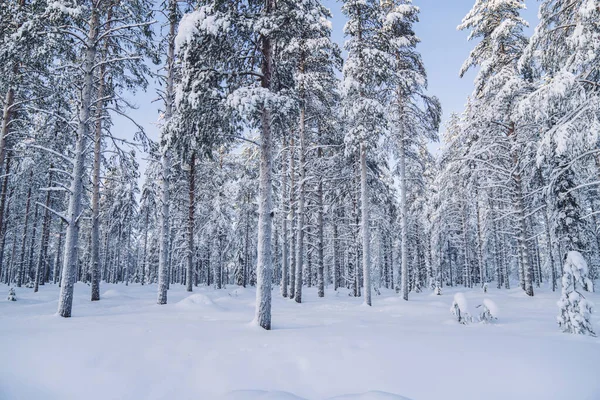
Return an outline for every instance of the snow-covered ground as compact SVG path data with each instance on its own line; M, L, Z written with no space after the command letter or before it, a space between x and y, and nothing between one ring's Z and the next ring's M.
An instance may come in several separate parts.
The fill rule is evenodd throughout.
M370 400L429 400L452 399L469 400L563 399L600 400L600 339L560 333L555 321L559 293L538 289L535 298L527 298L520 289L498 290L491 285L487 295L478 289L464 291L472 310L487 297L497 305L500 315L497 323L461 325L452 319L450 308L456 290L445 288L442 297L427 293L413 294L407 304L390 290L374 297L371 309L361 304L362 300L328 290L324 299L317 298L315 289L306 289L303 305L280 297L276 288L273 307L273 331L262 331L249 323L254 314L254 289L233 287L218 291L207 288L196 288L193 294L186 293L183 287L175 284L169 292L169 305L156 306L156 286L102 285L102 301L89 303L89 286L76 284L73 317L67 320L56 316L58 289L55 285L42 286L36 295L31 289L17 288L18 302L4 301L9 287L0 284L0 400L59 399L111 400L122 399L317 399L336 398ZM594 315L594 327L600 332L600 311ZM588 296L600 306L600 295L592 294Z

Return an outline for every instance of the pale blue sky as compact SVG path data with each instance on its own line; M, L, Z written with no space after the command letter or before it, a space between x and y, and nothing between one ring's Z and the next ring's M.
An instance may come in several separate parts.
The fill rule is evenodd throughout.
M467 96L471 93L474 74L473 70L463 78L459 78L458 73L464 61L475 44L467 41L468 32L458 32L456 27L473 5L475 0L413 0L413 4L417 5L421 10L420 21L415 27L416 32L422 41L418 48L423 57L429 78L429 93L436 96L441 100L445 121L452 112L462 112ZM144 126L150 138L158 141L158 130L156 126L158 115L159 102L151 103L156 97L152 86L147 93L139 93L133 97L132 101L140 107L130 112L131 117ZM342 46L344 42L343 31L345 19L341 12L341 2L334 0L324 0L324 4L331 9L333 16L333 39ZM531 24L530 33L537 22L538 1L529 0L527 9L522 16ZM134 129L133 125L118 117L115 121L115 133L125 136L130 137L130 131ZM142 169L146 163L141 160Z

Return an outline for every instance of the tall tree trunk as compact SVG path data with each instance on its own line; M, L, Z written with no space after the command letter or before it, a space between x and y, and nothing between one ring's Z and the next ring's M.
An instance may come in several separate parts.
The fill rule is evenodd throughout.
M300 111L299 134L300 147L299 150L299 178L298 203L296 241L296 265L295 294L294 298L297 303L302 303L304 251L304 235L305 213L305 191L306 169L306 160L305 156L306 150L305 125L305 108L303 104Z
M464 256L464 271L463 277L464 281L463 283L465 287L472 287L472 281L470 267L470 261L468 243L468 237L467 210L466 199L464 199L462 220L463 230Z
M192 152L190 161L189 182L189 198L188 221L188 246L186 280L186 290L191 293L193 289L193 270L194 262L193 258L194 254L194 224L195 202L195 170L196 156L195 152Z
M332 253L333 261L332 259L333 269L333 283L335 292L341 286L340 281L341 272L339 256L339 238L337 218L339 213L337 207L334 206L332 222L333 237L332 240L333 241L332 245L333 249Z
M3 107L3 113L1 130L0 135L0 165L3 165L5 157L6 151L6 143L9 131L9 126L12 118L12 114L14 103L14 98L15 92L13 87L9 87L6 94ZM0 218L0 231L2 228L2 221ZM8 166L7 169L8 172Z
M35 207L31 236L29 243L29 251L26 264L27 268L25 273L30 283L35 277L34 258L35 244L37 235L38 218L39 214L39 206L36 202ZM34 273L32 278L32 268Z
M245 228L244 251L244 268L243 283L243 287L247 286L249 281L250 267L250 240L249 236L250 222L250 213L248 209L250 206L249 194L246 198L246 207L247 209L245 219Z
M478 244L477 242L478 260L478 264L480 276L479 276L481 287L487 282L487 276L484 263L483 254L483 221L481 215L481 208L480 210L478 191L479 190L475 189L475 202L477 218L477 236Z
M150 212L150 208L146 206L146 212L144 224L144 233L143 254L141 276L140 280L142 287L145 283L145 278L147 267L147 254L148 236L149 216Z
M408 250L407 213L407 193L406 170L406 156L404 138L404 134L402 133L399 140L399 158L400 180L400 219L401 241L401 280L403 299L407 301L409 293L408 276L408 261L407 256Z
M6 240L6 227L4 223L5 213L6 208L6 218L9 212L6 203L10 171L11 159L10 155L6 158L5 175L3 181L2 187L2 191L0 195L0 280L2 275L4 256L4 252Z
M72 309L74 277L77 266L77 249L79 236L80 220L82 209L83 183L85 168L85 154L87 146L88 125L92 100L93 76L93 71L96 55L96 39L98 35L99 15L98 9L93 7L90 23L83 68L85 74L81 93L78 125L74 161L70 191L70 196L67 214L69 223L67 227L61 287L58 309L58 314L63 317L70 317Z
M33 168L30 173L29 186L26 202L24 222L23 223L23 229L21 246L20 259L17 276L17 287L21 287L24 279L24 267L26 247L27 235L28 224L30 215L30 209L32 192L33 180Z
M40 270L40 279L35 281L40 285L44 285L49 279L49 269L48 254L50 235L52 219L52 215L47 208L46 208L44 215L42 232L41 249L39 258L37 263ZM46 203L46 207L49 207L51 206L51 200L48 192L47 194ZM50 179L50 185L52 185L51 178Z
M290 224L290 238L291 236L290 245L290 288L289 295L292 300L295 296L296 274L296 256L295 223L295 168L294 145L294 138L292 137L290 141L290 156L289 160L290 188L289 216Z
M40 248L35 274L34 292L38 292L40 283L42 284L45 276L43 273L43 265L47 264L47 253L51 220L49 211L50 203L50 191L46 192L45 205L45 209L43 218L41 239L40 244ZM49 172L48 187L52 187L52 172Z
M60 261L62 257L62 253L63 231L64 221L60 220L58 236L58 242L56 248L56 256L54 264L53 273L53 283L55 284L60 283L59 278L61 272L60 267Z
M371 275L370 244L370 231L369 200L368 182L367 179L366 144L362 142L360 148L361 189L361 212L362 216L361 220L362 240L362 252L363 274L364 298L364 303L369 306L372 306L371 293Z
M546 243L551 277L552 285L552 290L553 292L557 290L557 276L554 259L553 249L552 242L552 238L549 220L548 219L548 213L547 208L544 212L544 222L546 237Z
M532 280L533 282L533 267L530 262L529 257L529 250L526 237L527 233L525 215L524 198L522 188L522 183L520 174L516 173L514 177L516 184L516 217L518 221L518 227L519 231L517 239L518 239L519 252L523 276L524 290L529 297L534 295Z
M324 220L323 215L324 215L323 192L323 183L321 177L319 177L319 181L317 189L317 260L317 275L318 297L324 297L325 293L324 255ZM320 159L322 156L322 149L318 148L318 155Z
M102 128L102 119L104 108L104 102L100 99L103 99L105 90L105 78L106 64L101 64L99 72L99 79L96 110L95 132L94 139L94 153L92 185L92 216L91 239L91 255L92 259L91 266L91 301L96 301L100 300L100 220L99 214L100 204L100 180L101 158ZM107 29L110 29L110 23L112 12L112 0L108 10L108 18ZM103 53L103 59L107 57L108 43L106 40Z
M158 296L157 303L161 305L167 303L167 292L169 284L169 210L170 203L169 188L170 159L168 148L168 143L163 143L162 156L161 155L162 173L161 196L162 203L160 217L160 229L158 288ZM176 30L178 23L178 19L177 0L169 0L169 30L168 43L167 66L167 80L165 94L165 110L164 123L167 124L172 117L173 111L174 90L175 42Z
M288 218L288 210L285 208L289 207L289 194L287 186L287 174L288 174L285 155L282 153L281 181L282 219L282 235L283 239L282 248L282 263L281 290L281 294L284 298L288 296L288 288L289 282L288 269L289 255L288 228L287 224ZM287 147L287 139L284 139L283 148Z
M271 330L271 295L272 267L271 246L272 214L272 147L271 114L266 104L261 107L261 134L260 155L258 229L256 312L255 321L261 327L267 330ZM261 39L262 67L261 87L266 90L270 90L273 67L273 52L271 38L267 35L263 35ZM275 0L266 0L265 16L269 17L273 12L275 7Z

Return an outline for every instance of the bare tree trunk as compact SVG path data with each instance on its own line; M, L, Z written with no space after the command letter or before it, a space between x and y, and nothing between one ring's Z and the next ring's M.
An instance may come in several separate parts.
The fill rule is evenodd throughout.
M477 218L477 237L478 241L477 245L478 255L478 264L480 276L480 283L482 287L487 281L487 276L484 263L483 256L483 222L481 216L481 212L479 204L479 198L477 189L475 189L475 202Z
M186 289L189 293L193 291L193 270L194 262L193 258L194 252L194 223L195 201L195 167L196 157L195 152L192 152L190 163L189 182L189 198L188 221L188 246L186 280Z
M18 268L17 281L17 287L21 287L23 282L25 256L28 224L30 215L30 209L32 192L33 178L33 168L30 173L29 186L27 196L25 212L25 218L23 224L23 228L20 257L20 260Z
M91 301L96 301L100 300L100 234L100 219L99 215L100 201L100 180L101 158L102 128L102 119L104 107L103 101L97 100L94 143L94 153L92 185L92 212L91 245L92 266L91 277ZM100 99L104 98L106 64L101 64L99 72L99 82L97 98ZM105 42L103 58L107 56L108 41ZM108 10L108 21L111 20L112 8L112 3ZM110 29L110 21L107 28Z
M317 190L317 231L317 275L318 297L324 297L325 293L324 259L324 221L323 214L324 216L323 193L323 183L320 177ZM322 157L322 150L320 147L318 151L319 158Z
M267 106L263 105L261 111L261 119L262 127L261 131L259 185L259 204L257 278L256 307L255 321L261 327L267 330L271 330L271 283L272 268L271 245L272 215L272 159L271 114ZM261 41L262 69L261 87L266 90L270 90L273 67L273 52L271 38L267 35L263 35ZM265 15L270 16L275 6L275 0L266 0Z
M294 138L292 137L290 141L290 160L289 164L290 176L290 201L289 209L290 231L290 288L289 295L292 300L295 294L296 276L296 249L295 242L296 244L295 235L295 169L294 146Z
M282 235L283 239L282 248L282 263L281 290L281 294L284 298L288 296L288 286L289 282L288 271L289 266L288 264L289 258L288 249L289 249L287 221L288 217L286 207L289 207L289 197L287 185L287 175L288 173L284 155L282 155L281 181L282 181L281 185L282 215ZM283 143L284 149L287 145L287 141L285 138Z
M74 277L77 266L77 248L79 236L80 220L82 209L83 183L85 168L85 153L87 146L88 125L92 100L93 74L93 69L96 56L96 39L98 35L99 15L97 8L93 8L90 23L83 68L85 75L82 87L76 143L74 152L75 156L71 181L69 205L67 213L69 223L67 227L61 287L58 309L58 314L63 317L70 317L72 309Z
M11 158L9 154L6 160L5 173L2 186L2 192L0 195L0 279L1 279L3 267L4 256L4 252L6 240L6 226L4 225L5 211L6 208L6 217L8 217L9 211L6 203L10 171Z
M50 191L46 192L45 208L42 226L42 232L40 244L40 250L38 260L36 265L34 289L34 293L39 290L39 285L43 283L45 276L43 273L43 267L47 262L47 253L51 220L49 211L50 203ZM52 171L49 175L48 187L52 187Z
M361 220L362 236L362 250L363 274L364 296L364 301L368 306L372 306L371 293L371 275L370 244L370 235L369 196L367 176L366 151L366 144L362 142L360 148L361 186L361 206L362 216Z
M552 237L550 228L550 224L548 218L548 213L547 208L544 212L544 221L546 236L546 241L550 267L552 286L552 290L553 292L557 290L557 274L555 266L553 250L552 241Z
M407 190L406 175L406 156L404 138L404 134L402 133L399 140L399 158L400 180L400 219L401 241L401 280L403 299L407 301L409 293L408 261L407 257L408 249L407 214L407 198L406 194Z
M332 262L333 266L333 283L335 292L340 286L340 280L341 272L340 268L339 251L339 237L337 220L338 212L337 207L333 212L332 226L333 232L333 241L332 245L333 249L333 258Z
M160 237L158 291L158 298L157 303L161 305L167 303L167 292L169 284L169 208L170 204L169 187L170 159L168 149L168 144L164 142L162 152L162 174L161 197L162 203L160 217ZM169 0L169 26L167 65L167 81L165 93L165 112L164 121L166 125L172 117L173 111L174 89L175 40L175 36L178 23L177 0Z
M149 216L150 212L150 208L148 207L147 206L146 211L144 226L144 233L143 256L142 264L141 279L141 285L143 286L145 283L145 276L147 268L147 254L148 234Z
M305 124L305 108L301 105L299 128L299 139L300 143L299 154L299 180L298 203L297 226L296 237L297 241L296 246L296 277L295 294L294 298L297 303L302 303L304 251L304 235L305 213L305 193L306 165L305 155L306 151Z
M56 256L54 264L53 273L53 283L55 284L59 283L59 277L61 272L60 269L60 261L62 257L61 253L62 251L63 231L64 221L60 221L58 236L58 241L56 249Z

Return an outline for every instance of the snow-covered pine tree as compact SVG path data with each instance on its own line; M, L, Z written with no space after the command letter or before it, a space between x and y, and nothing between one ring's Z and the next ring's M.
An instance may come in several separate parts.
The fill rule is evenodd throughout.
M164 39L167 48L164 82L163 80L164 89L162 93L162 98L164 102L163 124L161 132L160 145L160 159L161 167L159 227L160 225L159 250L158 283L157 304L162 305L167 303L167 299L169 260L169 236L170 190L169 185L171 162L168 132L168 127L174 112L175 90L175 67L176 63L175 56L175 43L177 28L180 18L177 0L168 0L162 4L164 13L167 18L168 32Z
M524 155L529 154L522 148L528 141L526 128L516 124L519 119L515 115L515 99L525 94L529 86L518 69L518 61L528 43L523 31L527 24L520 16L520 11L526 7L523 1L503 1L477 0L473 7L458 27L459 30L471 29L469 40L480 39L465 62L460 72L461 78L471 67L480 66L475 81L475 90L473 96L477 110L477 116L469 121L471 128L480 131L472 149L473 157L479 163L490 163L481 155L492 146L509 147L512 160L510 167L502 167L504 176L509 171L513 182L512 189L515 207L514 211L518 226L518 239L523 288L529 296L533 296L533 267L530 261L527 239L525 188L523 173L527 160Z
M591 320L591 316L593 309L592 304L584 297L580 291L581 289L589 291L593 291L593 284L588 275L588 265L581 253L574 251L569 251L566 255L563 271L562 284L562 292L560 300L557 303L560 309L560 313L557 319L559 326L565 333L595 335Z
M384 49L392 63L390 78L387 83L393 87L393 98L389 112L389 126L394 148L398 156L397 171L400 181L400 215L401 243L401 270L403 299L408 300L409 283L408 274L408 212L409 206L407 198L408 185L407 180L407 158L425 163L421 152L429 140L438 141L437 133L441 117L441 107L437 98L426 96L427 77L422 59L415 46L420 42L413 29L413 24L418 22L419 9L409 0L386 1L384 9L384 19L380 33L382 43L387 43L388 47Z
M591 159L597 152L597 143L600 124L600 96L597 89L600 82L600 58L598 50L600 39L600 28L597 22L600 17L600 10L595 0L544 0L540 6L540 21L521 60L521 68L532 72L532 76L537 79L538 89L529 96L521 107L523 116L538 124L543 133L538 150L538 165L548 176L550 212L550 221L559 244L558 252L566 255L570 251L580 251L586 244L582 242L584 226L581 216L582 207L577 188L582 184L589 187L590 183L578 182L575 176L575 169Z
M345 125L346 129L345 140L348 153L357 155L360 174L360 204L361 209L360 228L362 239L362 259L364 295L365 304L371 306L371 270L370 199L368 183L367 158L369 150L373 148L387 129L386 122L386 99L380 88L386 83L391 71L392 61L383 48L380 35L383 21L381 3L377 0L345 0L341 10L348 19L344 29L347 39L345 46L348 56L344 64L342 90Z
M87 161L88 138L96 102L94 102L95 74L101 67L112 68L112 79L118 91L130 84L132 88L136 83L146 84L143 74L147 73L148 67L143 61L144 55L149 55L150 41L152 33L149 27L152 23L152 3L146 0L136 0L114 6L110 14L96 1L75 4L67 0L53 3L61 14L62 24L55 29L65 40L73 43L67 56L62 61L68 66L77 64L71 85L81 88L78 100L77 130L74 149L71 175L69 205L65 218L68 222L65 244L61 291L58 309L58 314L63 317L71 317L75 270L77 266L77 250L82 213L83 185ZM110 58L103 60L99 59L100 48L105 41L110 41ZM114 21L107 27L107 17ZM119 108L110 108L115 112L120 113Z

